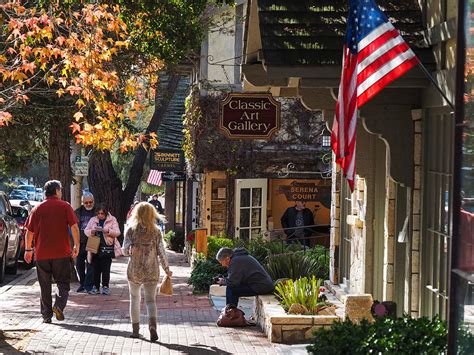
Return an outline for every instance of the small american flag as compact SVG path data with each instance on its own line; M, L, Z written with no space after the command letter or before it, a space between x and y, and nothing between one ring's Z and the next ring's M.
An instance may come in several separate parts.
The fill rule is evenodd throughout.
M154 185L161 186L162 184L162 174L160 171L154 170L150 170L147 180L147 183Z
M335 116L331 135L332 147L336 157L336 162L340 165L352 191L354 190L355 166L356 132L358 109L378 93L391 82L419 63L418 59L385 15L378 7L374 0L350 0L350 6L347 23L346 40L344 46L342 71Z

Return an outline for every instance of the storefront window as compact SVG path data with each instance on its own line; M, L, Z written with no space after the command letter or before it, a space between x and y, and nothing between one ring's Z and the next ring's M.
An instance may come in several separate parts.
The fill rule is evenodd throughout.
M474 334L474 31L474 0L459 1L459 5L464 12L464 16L459 18L458 45L458 68L456 98L456 121L457 125L456 144L456 178L454 206L456 210L456 232L453 237L453 254L451 280L451 287L452 297L450 301L451 310L449 347L450 353L472 353L472 341L468 341L469 333Z

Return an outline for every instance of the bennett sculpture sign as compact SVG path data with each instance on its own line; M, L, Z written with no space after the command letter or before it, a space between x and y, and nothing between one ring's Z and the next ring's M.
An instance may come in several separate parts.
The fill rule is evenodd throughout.
M281 105L273 98L271 94L253 94L231 93L220 103L220 128L227 137L231 139L269 139L280 128L280 115Z
M164 172L177 171L184 171L184 164L185 166L184 158L184 154L182 150L178 150L166 149L159 148L150 151L150 168Z

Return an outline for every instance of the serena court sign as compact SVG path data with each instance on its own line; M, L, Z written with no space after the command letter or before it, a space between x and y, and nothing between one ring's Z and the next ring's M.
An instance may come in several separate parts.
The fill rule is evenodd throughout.
M220 128L227 137L231 139L263 139L268 140L280 127L280 115L281 107L280 103L273 99L272 94L254 94L230 93L220 104Z

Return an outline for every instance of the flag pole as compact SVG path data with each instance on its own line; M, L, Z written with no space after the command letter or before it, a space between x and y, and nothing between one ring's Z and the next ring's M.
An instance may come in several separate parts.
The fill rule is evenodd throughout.
M448 104L453 110L455 109L454 104L448 99L446 95L440 87L439 85L428 71L426 67L419 61L419 64L418 64L420 68L425 75L430 81L441 95Z

